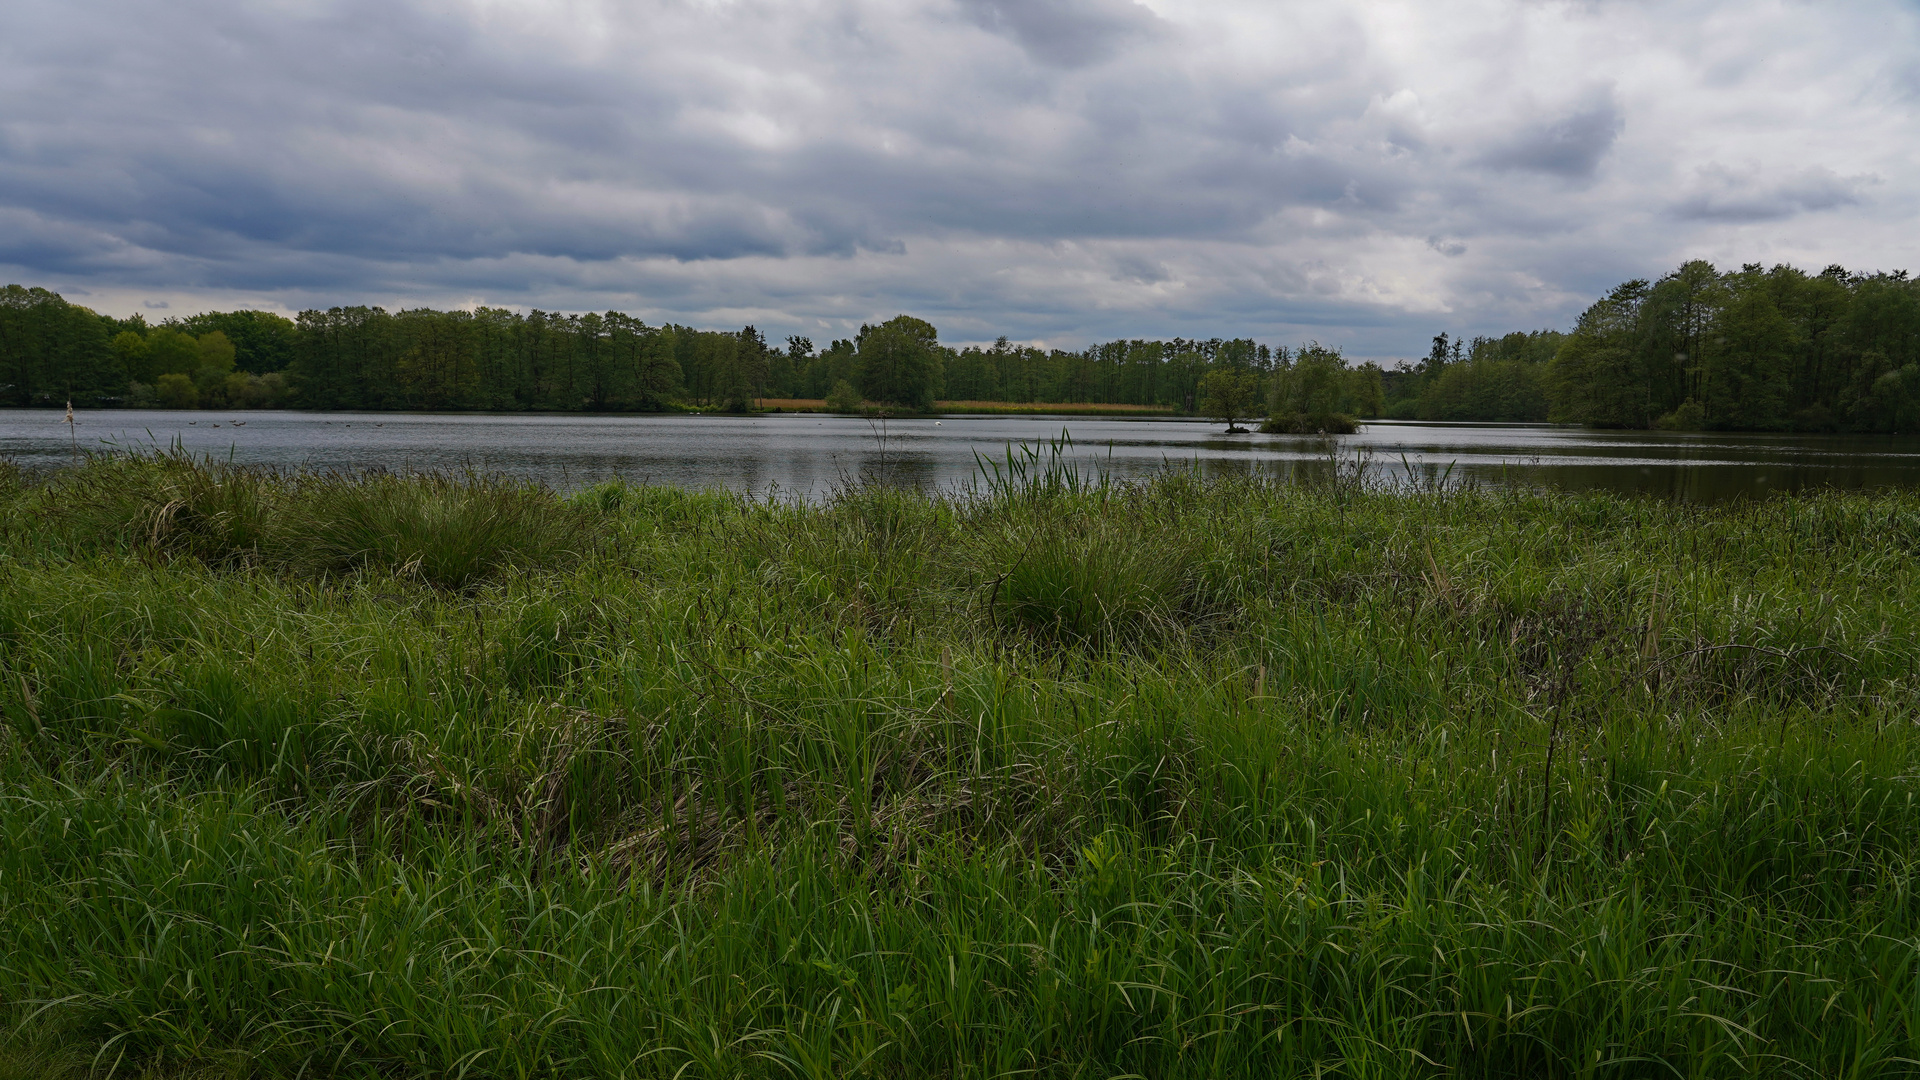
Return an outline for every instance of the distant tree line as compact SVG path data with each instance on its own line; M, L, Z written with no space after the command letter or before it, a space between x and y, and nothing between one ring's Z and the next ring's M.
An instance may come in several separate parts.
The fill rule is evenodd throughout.
M1584 313L1555 356L1547 382L1553 419L1599 426L1878 432L1915 430L1920 417L1920 287L1904 272L1856 276L1835 265L1814 276L1784 265L1765 270L1755 263L1725 274L1697 260L1652 283L1640 279L1620 285Z
M1464 340L1441 333L1425 357L1387 367L1349 363L1338 350L1314 343L1291 349L1240 339L1118 340L1074 351L1011 344L959 349L941 345L933 325L905 314L818 349L804 336L771 346L754 326L726 332L646 323L627 315L338 307L287 318L261 311L210 312L159 323L102 316L44 289L9 286L0 295L0 404L114 406L640 411L688 408L743 410L766 398L824 399L847 409L867 402L923 410L937 400L1158 406L1235 421L1265 412L1280 429L1326 430L1332 417L1577 423L1602 427L1890 432L1920 429L1920 286L1904 272L1857 275L1833 266L1814 276L1787 266L1720 271L1696 260L1653 282L1627 281L1589 308L1570 331L1543 330Z
M1550 416L1546 371L1566 335L1552 330L1511 333L1499 338L1477 337L1468 341L1437 335L1427 356L1416 363L1403 362L1384 374L1385 414L1391 418L1450 421L1505 422L1545 422Z
M941 345L933 325L905 314L818 349L798 335L775 347L754 326L724 332L648 323L618 312L569 315L484 308L468 311L343 307L303 312L294 320L260 311L214 312L150 325L140 316L120 320L98 315L45 290L11 286L0 309L0 402L17 406L62 404L209 407L288 405L301 408L645 411L681 408L747 409L763 398L830 399L924 409L941 400L1145 405L1195 411L1207 373L1224 369L1266 381L1291 366L1294 353L1243 339L1115 341L1076 352L1010 344L956 349ZM1313 346L1299 354L1337 358L1338 354Z
M1705 261L1691 261L1656 281L1626 281L1585 311L1570 332L1542 331L1461 342L1440 334L1427 358L1385 373L1387 415L1438 420L1553 421L1601 427L1686 430L1910 432L1920 429L1920 286L1905 271L1862 275L1832 265L1815 276L1786 265L1749 265L1723 273Z

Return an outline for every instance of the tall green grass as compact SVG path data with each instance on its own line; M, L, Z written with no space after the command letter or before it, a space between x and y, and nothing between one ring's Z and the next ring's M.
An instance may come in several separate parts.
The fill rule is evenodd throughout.
M436 473L291 474L197 459L178 451L100 456L32 491L17 477L0 488L16 492L14 526L28 528L71 551L125 550L191 558L213 566L257 566L310 575L376 568L456 589L507 570L546 567L570 562L590 543L594 524L581 508L560 505L539 486L496 475Z
M946 498L859 484L814 507L613 484L568 497L484 477L276 477L172 459L100 459L47 483L0 486L0 1074L69 1076L1898 1076L1920 1069L1915 569L1920 497L1828 494L1719 508L1552 494L1371 490L1343 475L1309 487L1178 472L1126 486L1036 458L1010 462L975 492Z

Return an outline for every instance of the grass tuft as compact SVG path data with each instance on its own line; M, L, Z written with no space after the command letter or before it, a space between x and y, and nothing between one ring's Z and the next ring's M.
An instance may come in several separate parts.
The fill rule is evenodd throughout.
M446 588L462 588L512 569L544 569L576 561L594 542L593 518L577 505L563 502L544 487L509 478L477 474L288 474L197 459L177 449L169 452L99 455L12 502L15 515L42 520L51 535L75 552L110 548L194 559L215 567L263 566L285 573L324 575L374 568Z
M1160 640L1193 626L1204 612L1190 538L1175 534L1146 536L1105 523L1045 522L1013 535L999 553L1007 567L994 579L990 600L996 621L1002 618L1044 644L1081 646L1097 652L1112 646L1135 646Z
M308 481L284 515L275 538L276 554L284 564L317 573L379 568L445 588L462 588L506 570L552 567L579 558L591 542L588 519L539 486L502 476L433 474L405 475L376 474L352 479L328 477Z
M64 471L39 490L42 511L77 545L114 544L225 565L258 563L268 537L277 489L272 472L197 460L179 449L145 454L91 456L86 467Z

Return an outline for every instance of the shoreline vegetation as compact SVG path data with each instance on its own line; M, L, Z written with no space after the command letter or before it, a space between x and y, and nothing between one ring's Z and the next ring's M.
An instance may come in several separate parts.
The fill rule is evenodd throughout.
M1389 485L1338 459L1296 483L1177 470L1116 483L1038 444L986 465L972 490L922 494L865 476L816 505L610 482L569 496L492 475L272 473L174 454L100 455L38 480L0 470L0 1077L255 1077L1342 1076L1903 1076L1920 1056L1920 725L1915 724L1920 494L1823 494L1711 507L1589 494Z
M263 311L208 312L160 323L104 317L46 290L11 285L0 291L0 406L49 407L273 408L514 412L754 411L756 400L819 400L830 411L932 414L938 401L975 403L990 412L1145 411L1211 417L1238 431L1240 420L1266 415L1269 430L1327 432L1362 419L1561 423L1636 429L1904 433L1920 429L1920 283L1900 272L1859 274L1834 265L1814 275L1785 265L1724 271L1695 260L1654 281L1627 281L1590 306L1572 327L1466 339L1438 333L1426 357L1352 364L1337 347L1311 342L1289 347L1240 338L1115 340L1073 350L1036 348L998 339L992 346L947 347L927 321L903 314L821 348L800 335L774 346L753 326L726 332L647 323L626 314L334 307L287 318Z

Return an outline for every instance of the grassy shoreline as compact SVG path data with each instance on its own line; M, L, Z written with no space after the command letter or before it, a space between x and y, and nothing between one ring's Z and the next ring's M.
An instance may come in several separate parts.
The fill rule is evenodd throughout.
M1302 486L1173 472L1144 485L1106 486L1039 459L1015 460L964 497L855 486L817 507L609 484L565 498L499 478L282 476L148 457L100 460L36 486L8 477L0 494L0 1076L156 1075L359 1076L1905 1075L1920 1052L1915 570L1920 496L1833 494L1713 508L1593 495L1368 490L1337 474Z

